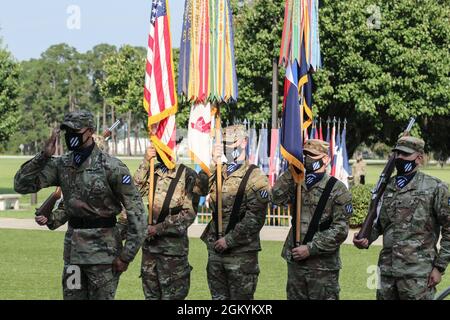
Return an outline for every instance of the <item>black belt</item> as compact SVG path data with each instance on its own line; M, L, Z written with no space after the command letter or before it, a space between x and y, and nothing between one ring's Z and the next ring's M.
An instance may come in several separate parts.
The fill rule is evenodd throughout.
M104 218L86 218L74 217L70 218L68 222L70 227L74 229L84 229L107 228L112 228L116 226L117 221L116 216L110 216L112 217Z

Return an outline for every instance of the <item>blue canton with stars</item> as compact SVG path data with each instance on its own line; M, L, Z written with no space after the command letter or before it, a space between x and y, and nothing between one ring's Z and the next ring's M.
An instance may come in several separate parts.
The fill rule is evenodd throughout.
M151 23L154 25L159 17L165 16L167 14L166 5L165 1L159 0L153 0L153 2L151 14Z

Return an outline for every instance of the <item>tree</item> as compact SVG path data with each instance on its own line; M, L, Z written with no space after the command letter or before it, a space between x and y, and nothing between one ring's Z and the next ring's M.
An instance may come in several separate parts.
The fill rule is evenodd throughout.
M2 43L0 38L0 145L6 143L14 132L18 123L17 118L19 86L18 80L19 78L19 66L13 59L11 55L7 50L2 48Z
M145 71L145 62L146 52L144 48L128 46L127 45L119 49L118 53L110 56L105 60L103 68L106 75L103 81L98 81L100 92L102 96L106 100L108 104L115 107L118 113L123 114L131 111L144 122L146 114L143 105L143 94Z
M106 75L103 66L106 59L117 52L117 47L107 44L101 44L95 46L92 50L88 51L85 55L85 59L88 66L88 74L91 81L91 102L93 107L97 110L102 109L102 120L103 129L108 128L107 119L107 104L105 100L101 95L99 84L105 79Z
M97 81L102 97L106 99L107 103L115 107L120 114L131 112L134 116L133 124L136 129L142 127L147 128L147 115L143 106L143 96L145 73L145 65L146 49L137 47L125 46L120 49L118 53L110 55L105 61L103 68L106 77L102 80ZM190 104L181 97L178 97L178 111L176 116L177 126L180 128L187 128L190 110ZM174 71L176 81L178 73L179 49L173 49ZM137 136L135 131L135 138Z
M348 131L350 154L361 141L383 141L392 145L406 125L409 117L416 116L419 124L413 132L419 136L427 131L435 118L449 115L450 105L449 77L450 65L449 51L450 41L450 25L448 21L450 10L448 1L425 0L421 1L401 0L391 0L380 3L379 7L372 7L373 2L366 0L339 1L323 0L320 12L321 41L324 68L315 77L317 88L315 96L316 105L321 115L333 115L349 119ZM380 25L372 24L376 10L380 10ZM425 140L430 141L431 136L424 136Z
M231 123L234 117L241 119L247 118L254 122L265 122L269 120L271 115L272 66L273 59L278 59L282 32L284 9L284 0L271 0L263 1L257 0L239 6L235 3L233 7L235 30L235 50L239 95L237 107L233 107L233 113L224 115ZM280 76L278 87L282 88L283 80ZM281 109L281 97L279 106Z
M20 84L20 105L17 119L19 123L18 130L12 139L15 145L10 148L16 150L18 144L24 144L30 153L36 152L48 137L50 130L63 120L64 114L77 109L90 109L90 96L91 88L84 56L78 53L75 49L65 44L53 45L43 53L40 59L33 59L21 63Z
M121 48L117 53L110 56L105 60L103 68L106 75L103 80L97 82L102 96L105 100L112 108L112 117L114 122L115 116L115 112L122 115L127 114L127 122L128 128L135 127L135 138L139 137L139 129L142 125L147 123L147 116L143 104L143 96L145 73L145 65L146 49L139 47L134 47L126 45ZM129 121L132 113L134 121ZM114 148L113 153L116 153Z
M414 135L421 135L432 148L443 148L438 139L444 138L430 132L435 129L435 121L442 118L441 125L450 113L450 57L448 49L450 45L449 2L442 0L387 0L374 7L371 0L347 0L343 1L321 0L319 16L323 68L313 75L315 90L313 97L315 115L324 118L335 116L348 119L348 142L350 156L361 142L373 143L379 141L392 145L406 125L409 117L416 116L419 124L413 130ZM270 116L270 98L272 59L278 57L282 32L284 0L255 0L237 9L235 20L236 36L236 59L239 84L239 101L236 113L241 119L245 117L258 121L267 120ZM375 20L378 9L381 13L379 29ZM280 73L279 89L282 88L283 69Z

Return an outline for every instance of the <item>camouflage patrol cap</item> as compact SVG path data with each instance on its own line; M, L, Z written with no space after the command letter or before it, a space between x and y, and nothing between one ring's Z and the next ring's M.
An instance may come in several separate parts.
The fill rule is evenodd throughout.
M84 110L78 110L80 111L75 111L67 114L65 115L64 120L60 127L61 130L64 130L68 128L76 130L79 130L83 128L90 128L95 129L95 124L94 117L91 112Z
M329 145L329 143L318 139L311 139L307 141L306 140L304 147L304 151L308 152L314 156L321 156L328 155Z
M404 152L410 154L415 152L424 153L425 142L422 139L410 136L406 136L399 138L396 145L393 151L399 151Z
M240 140L248 137L248 133L244 125L232 125L234 126L229 126L224 129L224 132L223 141L227 143L231 144L235 143Z

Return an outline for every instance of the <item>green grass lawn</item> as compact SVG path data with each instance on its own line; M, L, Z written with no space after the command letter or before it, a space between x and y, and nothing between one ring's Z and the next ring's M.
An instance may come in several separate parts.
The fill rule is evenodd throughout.
M2 229L0 233L0 299L58 299L62 298L60 281L63 263L62 259L63 233L55 232L16 230L8 230ZM380 247L374 247L367 251L360 251L349 245L343 245L342 250L343 269L340 276L341 292L341 299L375 299L375 290L368 289L366 285L368 277L367 268L377 263L377 258ZM285 299L286 271L286 265L280 256L282 242L273 242L267 241L262 243L263 249L260 255L260 262L261 272L256 293L256 299ZM192 280L189 299L210 299L205 272L207 256L206 249L199 239L191 239L190 263L193 267ZM117 299L143 299L143 295L139 276L140 254L126 273L122 276L117 295ZM23 161L15 159L0 159L0 194L13 193L13 178ZM21 210L0 212L0 217L27 218L34 218L34 207L30 207L30 195L21 197ZM425 172L450 183L450 166L443 169L432 167L423 169ZM369 184L375 183L383 166L368 166L368 173L367 180ZM38 202L42 203L55 188L48 188L38 193ZM138 168L140 160L124 160L132 173ZM450 285L450 278L447 274L438 289L442 290Z
M64 233L60 232L16 230L0 230L0 300L9 299L62 299L61 283L63 239ZM360 251L349 245L343 245L342 253L343 268L340 275L341 299L375 299L375 290L368 289L366 285L368 276L367 269L370 265L376 265L379 247L374 247L367 251ZM286 299L285 287L286 283L286 264L280 256L282 242L264 241L262 245L263 249L260 255L260 266L261 272L256 293L256 299ZM198 239L191 239L189 260L193 268L191 280L191 287L188 299L209 300L210 296L206 280L206 270L207 255L205 245ZM122 274L116 299L143 299L141 281L139 277L140 253L126 273ZM447 274L439 286L438 291L450 286L450 278Z

